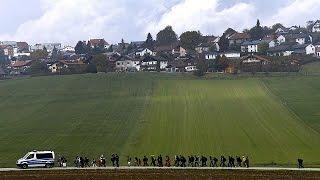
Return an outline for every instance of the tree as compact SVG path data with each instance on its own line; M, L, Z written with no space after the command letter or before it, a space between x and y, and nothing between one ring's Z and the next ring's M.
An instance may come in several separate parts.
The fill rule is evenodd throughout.
M97 71L100 72L107 72L108 63L107 62L106 58L104 54L97 54L99 55L95 55L93 58L93 61L96 66Z
M152 36L151 33L148 33L147 38L144 44L144 47L149 49L153 49L154 45L154 41Z
M182 33L180 37L181 46L187 49L188 50L194 50L196 47L201 41L202 36L200 32L198 31L189 31Z
M176 34L173 30L171 26L167 26L166 28L162 30L157 34L157 38L156 40L158 45L169 45L173 43L177 42L178 38L177 40L177 36Z
M222 55L224 56L219 57L221 56L217 56L216 61L216 66L217 70L221 72L225 70L228 66L228 58L227 60L226 56Z
M272 29L275 33L276 30L280 28L284 28L284 27L281 23L277 23L272 26Z
M33 61L30 67L29 72L32 75L43 75L48 73L49 71L46 63L39 60L34 60L36 61Z
M62 56L59 51L58 51L56 47L54 47L53 51L52 49L51 59L54 60L60 60L58 59L62 58Z
M89 63L86 68L86 72L89 73L97 73L97 68L95 64L91 63Z
M269 44L266 42L264 42L258 45L258 50L259 54L263 55L267 55L267 51L269 50Z
M78 54L86 54L87 53L86 48L86 44L82 41L78 41L78 42L75 47L75 53Z
M264 36L264 31L260 24L260 22L258 18L256 26L250 29L249 32L250 35L253 40L259 40L263 38Z
M309 32L312 32L312 29L315 22L313 21L307 21L307 26L306 27Z
M113 45L109 45L111 46L107 49L107 52L113 52Z
M48 53L45 47L43 50L37 50L33 52L30 54L30 58L33 60L39 60L44 59L48 57Z
M197 62L197 66L196 64L197 69L194 73L194 75L199 76L197 77L201 77L204 76L208 69L208 64L205 60L199 59Z
M220 51L223 51L221 52L225 51L229 49L229 41L226 37L224 33L219 40L218 45L219 43Z

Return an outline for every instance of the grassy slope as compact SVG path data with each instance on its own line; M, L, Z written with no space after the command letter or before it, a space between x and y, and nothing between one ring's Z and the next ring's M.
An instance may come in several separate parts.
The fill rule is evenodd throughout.
M320 74L320 61L317 62L309 63L303 66L302 71L302 72L307 73L311 73Z
M280 78L264 79L264 81L271 91L279 97L285 105L289 107L293 111L305 122L311 127L320 133L320 77L288 77L286 78Z
M90 156L118 152L124 155L147 155L160 153L173 155L177 153L189 154L202 153L213 155L227 154L249 154L255 163L268 163L272 161L284 163L294 163L294 159L298 156L304 156L308 162L316 162L310 158L316 158L320 148L319 134L311 129L301 120L292 113L257 79L237 80L195 80L189 77L173 77L167 74L162 76L146 74L130 75L114 75L80 75L57 77L46 77L5 81L0 83L0 166L12 166L17 158L27 151L34 148L43 149L53 149L58 152L62 152L71 158L79 153L85 153ZM269 89L275 89L284 90L272 85L278 82L270 81L268 85ZM296 89L292 86L294 95ZM305 116L299 116L302 120Z
M140 142L134 146L134 152L141 155L151 153L155 154L164 153L174 155L171 153L194 154L198 153L218 156L222 154L227 155L236 155L249 154L255 163L269 163L273 162L282 163L295 163L295 158L301 156L305 157L308 162L313 162L312 159L320 149L320 135L307 126L293 114L287 110L287 108L269 92L259 80L251 79L247 80L232 80L204 81L194 80L178 81L172 80L159 82L158 87L153 96L151 105L146 109L146 119L148 122L137 141Z
M26 152L35 148L40 149L54 149L58 152L62 152L70 157L84 153L97 156L103 153L120 152L137 123L144 108L146 99L151 92L151 84L147 77L139 76L134 77L122 75L118 77L115 75L110 76L100 75L75 75L77 76L53 77L47 77L0 82L0 145L0 166L12 166L17 158L22 156Z

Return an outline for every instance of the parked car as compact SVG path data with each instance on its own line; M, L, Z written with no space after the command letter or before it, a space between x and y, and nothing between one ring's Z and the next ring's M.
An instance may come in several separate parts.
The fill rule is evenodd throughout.
M17 159L16 165L21 168L25 169L31 167L41 167L52 168L54 165L55 159L55 155L53 151L31 151L33 152L28 152L24 157L18 160Z

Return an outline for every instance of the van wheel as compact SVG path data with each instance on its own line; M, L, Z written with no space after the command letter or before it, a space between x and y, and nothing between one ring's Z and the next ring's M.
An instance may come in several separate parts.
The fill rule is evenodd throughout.
M27 164L23 164L21 167L23 168L21 169L27 169L28 167L28 165Z
M52 168L54 166L51 164L46 164L45 167L48 168Z

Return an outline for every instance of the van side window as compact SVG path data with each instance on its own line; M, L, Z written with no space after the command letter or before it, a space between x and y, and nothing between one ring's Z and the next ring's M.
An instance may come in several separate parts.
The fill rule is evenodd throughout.
M30 154L26 159L30 159L34 158L34 154Z
M45 153L43 154L36 154L37 159L52 159L53 157L54 156L50 153Z

